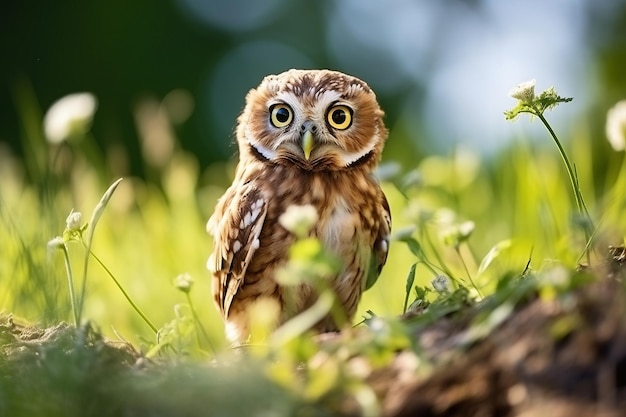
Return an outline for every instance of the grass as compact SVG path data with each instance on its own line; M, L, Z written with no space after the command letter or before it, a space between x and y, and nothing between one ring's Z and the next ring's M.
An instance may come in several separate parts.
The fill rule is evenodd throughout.
M621 185L623 181L622 156L594 146L589 135L558 141L560 149L573 160L566 172L554 150L522 139L488 160L459 147L452 155L428 157L384 180L383 186L392 210L394 236L388 261L377 284L364 295L357 317L361 324L330 340L302 336L298 322L284 328L270 342L253 345L238 353L227 349L221 320L213 306L205 263L213 244L204 228L217 199L229 183L232 165L216 164L201 172L194 157L174 145L158 162L145 155L151 174L145 179L129 177L104 193L117 177L113 148L101 156L84 150L94 148L88 132L56 145L47 144L35 127L42 125L35 110L23 111L24 123L31 127L23 140L34 146L37 156L27 163L0 151L0 236L0 254L0 312L5 313L0 330L3 348L0 366L0 415L97 415L125 413L129 415L198 415L218 409L225 415L245 415L265 409L269 415L324 415L347 414L380 415L380 400L365 376L394 366L401 351L417 376L434 374L437 364L415 336L455 316L468 330L457 347L462 350L487 338L525 303L537 297L547 303L565 298L593 280L575 270L580 259L601 266L608 245L620 246L626 232ZM72 231L65 219L71 211L95 214ZM575 213L593 216L593 244ZM67 258L45 244L58 235ZM594 152L603 152L608 164L594 167ZM572 324L564 319L558 332L567 333ZM13 321L37 324L36 328L13 325ZM70 319L80 324L76 327L62 324ZM28 107L33 100L22 99L22 106Z

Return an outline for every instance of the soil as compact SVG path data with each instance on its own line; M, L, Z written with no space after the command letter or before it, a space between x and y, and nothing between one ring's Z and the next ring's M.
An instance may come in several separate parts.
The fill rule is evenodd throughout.
M610 248L610 257L606 264L593 271L584 271L593 275L592 281L578 289L548 301L537 296L521 303L509 317L486 337L465 350L454 350L449 347L451 341L467 333L468 314L460 320L442 319L416 336L423 341L434 340L425 346L435 360L441 358L435 371L428 378L409 381L398 377L403 369L401 354L397 359L397 364L370 376L370 380L384 401L384 415L397 417L412 416L542 416L559 417L582 416L626 416L626 294L623 281L626 275L626 249Z

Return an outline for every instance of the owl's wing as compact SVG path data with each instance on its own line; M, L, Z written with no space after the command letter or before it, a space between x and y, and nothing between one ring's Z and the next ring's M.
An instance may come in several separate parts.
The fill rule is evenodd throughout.
M213 293L219 308L225 318L227 317L233 298L243 283L245 274L251 259L259 245L259 239L267 211L267 205L259 190L250 184L246 184L242 187L231 187L219 202L215 212L207 224L207 229L214 237L214 249L208 264L209 269L213 272Z
M381 212L380 225L377 236L372 249L373 253L372 254L370 265L365 285L365 291L373 286L381 272L383 267L386 262L389 248L391 224L391 215L388 203L384 194L381 190Z

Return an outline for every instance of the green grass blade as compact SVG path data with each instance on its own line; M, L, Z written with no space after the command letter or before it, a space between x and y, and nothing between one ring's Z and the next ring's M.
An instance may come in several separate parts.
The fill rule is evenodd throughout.
M487 269L494 259L498 257L502 251L510 247L512 241L507 239L499 242L493 246L482 260L479 266L477 273L477 278Z
M416 269L417 263L415 263L411 266L406 282L406 289L404 302L403 307L403 313L406 313L408 305L408 300L413 288L414 282L415 281Z
M123 179L124 178L119 178L105 192L93 211L91 219L89 223L89 234L87 238L86 249L82 281L81 294L78 309L78 315L79 323L82 312L86 287L86 280L88 268L88 263L91 252L91 248L96 225L101 217L108 203L116 189Z

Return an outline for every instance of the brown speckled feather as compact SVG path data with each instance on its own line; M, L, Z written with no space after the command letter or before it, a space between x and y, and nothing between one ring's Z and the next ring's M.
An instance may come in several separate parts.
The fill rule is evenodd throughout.
M232 301L242 284L250 262L259 245L259 239L267 211L267 206L258 189L248 184L242 187L229 189L224 201L226 206L224 213L219 219L213 217L209 223L210 232L214 235L216 243L209 267L216 275L213 290L217 305L223 316L227 317Z

